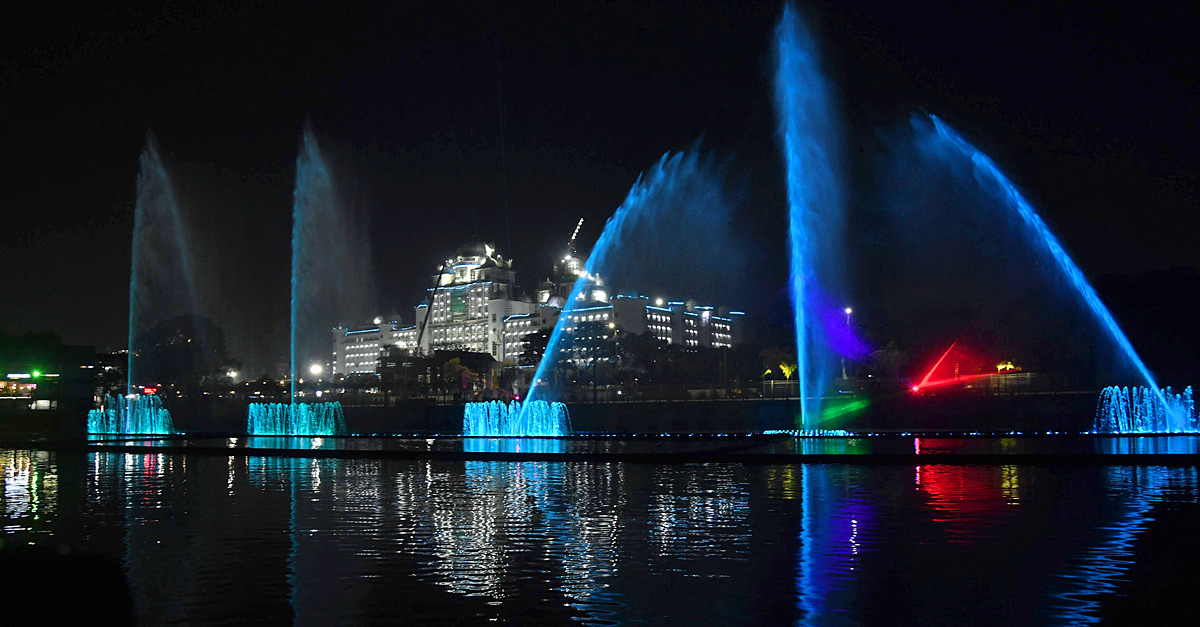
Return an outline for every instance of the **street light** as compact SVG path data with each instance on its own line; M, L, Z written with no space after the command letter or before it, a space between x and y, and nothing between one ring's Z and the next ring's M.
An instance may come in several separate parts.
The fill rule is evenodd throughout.
M849 331L851 320L852 308L848 306L844 308L844 312L846 316L846 326ZM844 354L841 358L842 374L842 379L847 380L848 378L846 369L845 358Z

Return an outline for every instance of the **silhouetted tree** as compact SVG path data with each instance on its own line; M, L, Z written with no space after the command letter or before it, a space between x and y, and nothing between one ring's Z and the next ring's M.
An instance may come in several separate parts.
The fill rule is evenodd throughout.
M138 352L134 360L134 383L143 384L151 383L174 384L186 388L196 388L207 383L215 383L226 376L226 371L238 369L238 364L227 352L223 330L210 319L195 315L186 315L170 318L159 323L143 334L135 344Z
M548 345L550 334L548 330L543 329L535 333L530 334L525 337L527 343L525 348L519 358L519 364L523 366L536 366L540 363Z
M907 365L908 359L906 353L898 348L895 342L888 342L885 346L872 352L868 357L866 363L868 371L876 376L888 379L899 379L903 368Z
M764 349L760 352L763 368L761 374L762 378L768 378L768 375L773 375L790 380L797 367L797 360L794 353L785 351L777 347L772 346Z

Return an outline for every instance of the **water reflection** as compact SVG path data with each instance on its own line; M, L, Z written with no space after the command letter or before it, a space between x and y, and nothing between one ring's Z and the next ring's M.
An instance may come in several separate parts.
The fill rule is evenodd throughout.
M0 450L0 469L3 473L3 490L0 494L0 509L4 516L2 529L6 533L28 532L37 530L56 514L58 495L58 471L50 453L42 451Z
M1091 624L1101 622L1100 610L1107 596L1119 591L1129 581L1125 575L1133 564L1137 541L1153 521L1152 509L1164 500L1164 495L1182 495L1184 499L1195 501L1197 493L1197 468L1125 467L1107 469L1108 496L1117 510L1107 523L1093 528L1095 540L1073 556L1071 566L1064 574L1065 588L1054 592L1056 599L1051 612L1056 618L1066 619L1074 624Z
M291 620L299 624L340 624L389 621L419 606L421 621L543 623L670 622L684 624L963 624L983 615L1002 623L1091 622L1105 618L1113 599L1130 594L1131 565L1144 558L1169 571L1174 554L1147 553L1146 534L1187 534L1200 519L1196 468L1047 465L658 464L396 460L246 456L92 453L65 467L63 454L0 450L4 473L3 520L5 535L32 530L64 537L123 560L140 612L151 622L239 622L251 618ZM1185 514L1186 529L1163 528L1157 514L1164 503ZM532 440L505 446L553 451L562 441ZM464 446L500 446L483 438ZM63 492L77 481L84 491Z
M1200 452L1200 439L1184 436L1143 436L1139 437L1120 437L1096 438L1096 447L1099 452L1110 454L1181 454L1194 455Z
M950 542L972 542L993 537L991 529L1007 524L1007 519L1019 512L1011 506L1019 504L1021 479L1018 467L1012 465L996 466L968 466L936 464L915 467L914 474L916 484L928 498L928 505L934 512L934 521L944 526L946 532L951 535Z

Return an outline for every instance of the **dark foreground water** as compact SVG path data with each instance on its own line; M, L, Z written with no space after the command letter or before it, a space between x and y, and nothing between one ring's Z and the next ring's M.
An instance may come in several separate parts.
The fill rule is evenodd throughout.
M1160 623L1193 604L1200 561L1196 466L874 464L683 464L336 459L99 452L61 453L0 449L3 478L0 562L21 555L64 556L64 566L101 586L124 572L139 620L145 624L279 622L318 625L373 623L438 624L645 624L708 625L971 624ZM76 566L72 556L98 556L113 565L111 571ZM7 582L27 576L8 567Z

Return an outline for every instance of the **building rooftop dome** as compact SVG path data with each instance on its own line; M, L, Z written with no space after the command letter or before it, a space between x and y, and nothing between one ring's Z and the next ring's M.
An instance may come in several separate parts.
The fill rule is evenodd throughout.
M458 247L455 254L459 256L470 256L491 257L495 252L493 247L481 241L464 243Z

